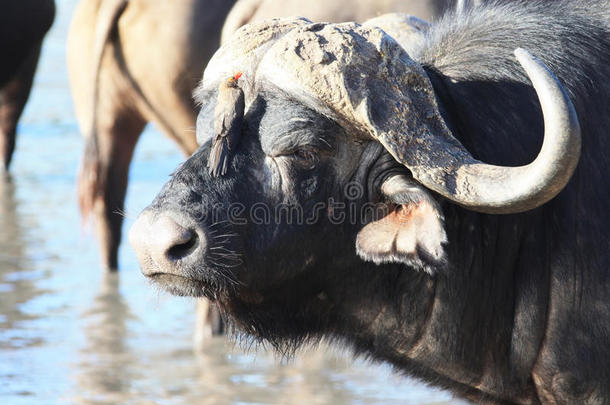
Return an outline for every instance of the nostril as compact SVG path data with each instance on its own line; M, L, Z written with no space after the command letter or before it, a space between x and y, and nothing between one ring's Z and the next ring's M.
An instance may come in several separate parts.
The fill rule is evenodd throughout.
M179 260L188 256L194 252L197 248L199 243L199 238L197 233L189 230L185 230L184 236L183 240L186 240L184 242L173 245L175 246L170 247L167 253L169 260Z
M196 263L206 253L206 232L187 217L179 217L175 219L170 215L162 213L155 215L145 211L137 220L130 233L130 238L141 263L144 274L149 275L158 273L181 274L184 269L184 265Z

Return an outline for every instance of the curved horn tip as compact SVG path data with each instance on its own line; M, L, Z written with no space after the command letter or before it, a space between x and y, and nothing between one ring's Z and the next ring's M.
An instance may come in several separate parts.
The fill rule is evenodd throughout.
M523 58L528 58L532 59L533 57L533 55L525 49L519 47L514 50L514 54L517 59L520 60Z
M557 195L566 186L574 171L580 158L581 146L580 124L573 104L568 94L552 71L540 60L524 49L518 47L513 53L525 71L538 97L544 121L544 137L542 146L538 155L534 161L524 166L514 167L493 166L474 160L465 149L463 154L466 158L457 158L449 153L449 159L455 159L457 170L453 170L455 183L455 187L449 189L444 182L437 182L431 174L439 168L429 167L425 171L419 167L413 175L418 181L452 201L476 211L492 214L505 214L522 212L538 207ZM439 173L445 176L448 171Z
M533 79L532 75L541 68L554 80L557 85L562 91L565 95L565 91L556 76L546 64L540 59L532 54L524 48L516 48L514 51L514 55L526 72L531 80ZM568 100L571 106L571 100Z
M547 66L547 65L538 58L530 53L530 52L523 48L517 48L513 51L516 58L529 75L529 71L536 66L544 68L552 77L556 82L557 79L551 70Z
M527 74L537 93L540 100L545 118L545 127L549 124L558 124L560 128L563 120L564 129L569 128L572 132L572 141L577 140L578 148L580 150L580 125L574 104L561 83L557 77L544 62L523 48L516 48L514 51L515 56ZM551 106L560 108L556 111L551 111ZM543 80L545 75L552 80ZM545 104L550 105L545 109ZM554 119L547 120L550 116Z

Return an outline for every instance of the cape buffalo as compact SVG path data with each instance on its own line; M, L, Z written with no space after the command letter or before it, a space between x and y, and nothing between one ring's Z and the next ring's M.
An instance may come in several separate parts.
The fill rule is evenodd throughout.
M0 49L2 53L0 65L0 173L8 170L15 147L17 123L29 96L40 53L43 38L52 25L55 14L55 5L53 0L21 0L19 1L3 1L0 6Z
M219 44L222 24L234 1L214 0L192 0L177 2L163 2L147 0L97 0L80 2L74 14L68 40L68 65L75 108L81 131L86 135L86 145L78 183L80 208L84 218L93 213L100 246L102 266L112 272L118 268L118 249L121 240L122 214L128 179L128 172L134 149L140 134L147 122L154 122L167 134L176 141L186 156L192 154L197 147L194 131L197 111L192 95L200 76L201 71ZM377 6L378 0L350 8L346 16L349 20L368 11L393 10ZM334 20L332 7L318 14L321 18ZM291 11L297 13L305 11L306 5L292 6ZM208 312L207 305L202 302L197 310L200 314ZM220 332L223 326L215 321L211 332ZM344 4L346 0L333 0L338 4ZM205 317L197 316L206 325ZM218 320L217 314L211 314L212 318Z
M422 46L408 54L380 29L354 24L320 24L301 19L276 20L242 27L215 55L207 67L197 96L202 106L196 128L200 149L180 167L132 228L130 236L145 275L174 294L211 297L239 329L286 352L305 342L323 338L352 346L355 353L392 364L399 370L482 403L610 403L610 281L608 245L610 238L608 131L610 119L610 11L607 0L559 1L494 4L442 19L430 29ZM227 174L210 172L207 163L219 119L230 113L241 127L241 137L229 145ZM227 105L218 89L235 76L244 99L243 107Z
M192 93L207 62L220 43L220 32L225 18L231 9L229 20L241 22L233 30L246 23L243 9L254 5L240 4L231 10L234 1L208 0L190 0L177 3L168 3L145 0L97 0L80 2L74 14L68 40L68 63L70 83L79 125L87 140L79 177L79 204L84 218L93 213L100 245L102 266L110 270L118 269L118 249L121 239L122 213L132 155L140 134L147 122L154 122L179 145L185 155L191 155L198 147L192 129L195 125L197 112ZM323 20L362 20L382 12L403 11L415 14L423 8L429 9L423 16L435 16L456 3L467 5L471 2L448 0L417 0L386 3L382 0L362 2L345 7L345 0L332 0L328 7L318 8L313 17ZM290 15L311 15L311 3L286 3L280 10L265 3L256 15L248 15L253 19Z
M186 156L192 154L197 148L194 130L198 110L191 95L201 75L201 71L219 44L222 24L234 1L216 0L190 0L178 2L165 2L146 0L96 0L80 2L74 14L68 40L68 69L76 113L81 130L87 139L78 182L79 205L84 218L93 213L100 246L102 267L112 271L118 269L118 250L121 240L124 201L128 180L128 172L135 146L146 123L155 122L159 128L176 141ZM350 5L341 15L348 19L373 15L379 11L393 11L396 4L389 6L380 0ZM333 15L337 7L327 7L315 15L329 21L338 19ZM409 7L401 7L397 10L416 10L419 6L433 0L414 0L405 2ZM302 3L283 10L299 14L307 12L309 3ZM334 4L346 5L346 0L332 0ZM232 15L242 15L238 6ZM199 308L198 313L207 313L207 308ZM213 330L218 331L222 329L219 323Z

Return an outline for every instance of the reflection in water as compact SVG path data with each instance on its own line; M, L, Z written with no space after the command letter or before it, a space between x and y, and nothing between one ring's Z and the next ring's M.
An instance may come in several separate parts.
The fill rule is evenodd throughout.
M34 345L41 343L42 337L35 334L30 327L30 323L39 317L37 313L28 310L28 304L38 296L46 292L34 283L43 276L40 271L35 271L25 252L34 242L27 240L25 234L25 226L21 224L16 195L16 185L13 179L9 176L0 175L0 328L0 348L4 349Z
M267 353L246 354L237 349L227 348L227 344L221 340L213 340L206 349L197 356L199 374L197 392L201 392L200 397L190 397L191 401L203 404L240 404L244 403L267 404L329 404L338 405L379 403L424 404L445 404L458 402L449 400L450 396L425 390L422 385L415 384L391 373L387 368L372 368L359 361L353 361L348 354L339 354L326 345L302 353L295 359L288 362L281 362L275 357ZM188 389L193 390L193 382ZM186 398L194 393L190 391Z
M37 327L42 315L33 308L38 300L47 292L38 282L44 279L44 272L34 269L33 263L28 257L27 252L38 244L27 236L26 227L35 227L35 223L20 212L16 182L9 176L0 174L0 399L6 392L13 398L28 400L34 394L37 380L35 373L36 367L24 352L34 352L43 348L46 339Z
M121 402L130 391L132 378L130 365L137 362L127 345L128 332L127 321L131 317L128 307L119 291L119 276L115 273L106 273L103 277L100 284L100 290L94 299L92 307L82 314L85 343L84 347L80 350L80 360L76 372L78 391L82 396L84 403L93 398L100 404L107 403L112 404Z
M21 234L19 225L17 219L16 208L17 204L15 200L15 185L10 175L0 173L0 229L3 229L0 233L0 269L6 268L12 264L16 265L16 263L10 263L11 260L22 257L21 250Z

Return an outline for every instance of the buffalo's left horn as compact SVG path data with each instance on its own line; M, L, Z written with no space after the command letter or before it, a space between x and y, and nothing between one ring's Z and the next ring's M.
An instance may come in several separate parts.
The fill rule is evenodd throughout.
M544 118L545 133L542 147L536 159L528 165L517 167L508 167L485 164L475 159L459 144L460 152L454 155L453 170L447 170L447 166L442 163L409 167L417 180L447 198L461 205L480 212L498 214L523 212L540 206L558 194L566 185L574 171L580 157L581 142L579 121L572 102L552 72L539 60L523 49L515 49L515 55L531 80L539 98Z

